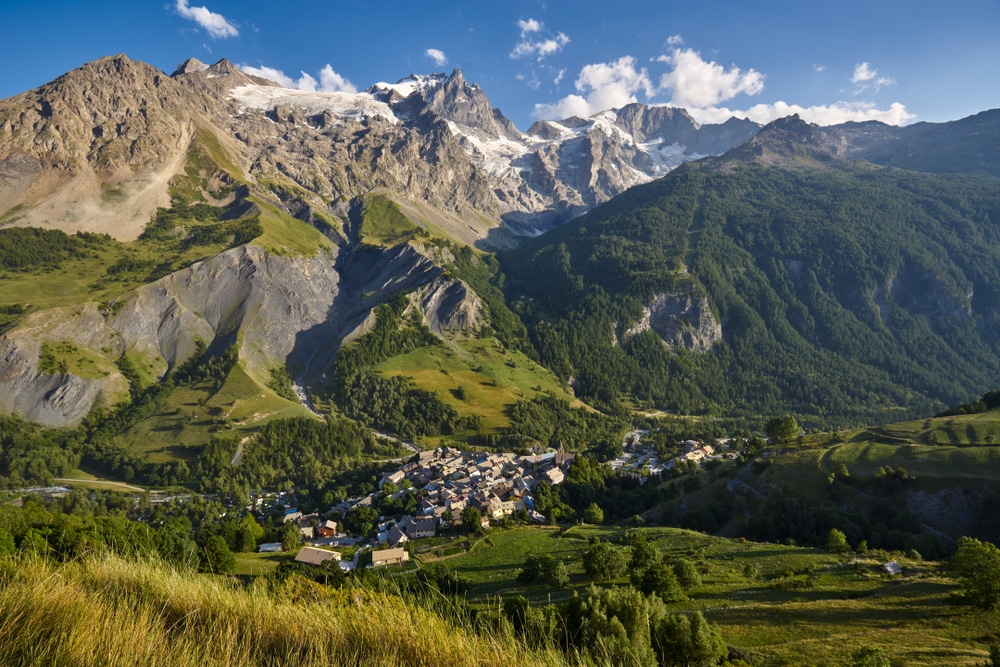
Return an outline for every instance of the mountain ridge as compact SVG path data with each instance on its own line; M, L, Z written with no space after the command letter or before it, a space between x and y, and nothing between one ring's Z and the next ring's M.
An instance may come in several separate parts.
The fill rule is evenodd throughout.
M18 284L1 340L0 381L11 396L32 385L28 407L6 400L4 410L40 415L51 425L78 423L89 408L116 404L129 388L120 359L135 355L151 381L160 381L202 353L205 363L234 351L238 368L264 397L271 372L288 372L307 398L329 383L338 352L371 331L378 310L401 295L409 295L400 326L419 326L448 346L480 335L532 355L549 345L539 329L529 343L517 314L538 317L520 295L508 290L524 276L507 275L508 303L498 289L504 278L488 255L462 248L509 248L552 229L541 244L563 243L610 211L623 212L626 222L592 250L586 264L617 290L636 269L626 261L632 253L663 254L635 278L648 295L604 308L618 317L602 325L602 340L622 353L660 339L678 355L726 356L736 321L696 268L701 246L719 228L700 220L707 202L695 198L665 209L647 194L735 170L847 165L876 152L883 161L913 160L910 148L957 136L952 165L993 125L994 112L956 125L896 129L876 122L819 128L793 116L764 126L733 119L719 126L699 126L685 110L632 104L585 119L540 122L521 134L458 69L447 75L416 75L358 93L291 90L246 74L224 58L211 66L189 58L171 75L116 55L90 63L41 88L0 102L0 216L0 226L38 226L120 234L124 244L84 238L76 253L95 276L59 330L30 330L38 288L14 275L1 278ZM843 305L888 329L921 316L942 332L949 312L971 322L994 291L979 269L975 298L961 291L974 282L953 266L943 273L915 255L861 289L835 295ZM576 370L568 357L540 355L565 382L591 398L603 396L599 377ZM811 285L809 255L796 250L779 256L792 288L781 296L792 303L797 289ZM570 252L568 276L548 275L534 285L572 297L587 281ZM92 342L84 310L102 321L115 344ZM739 250L748 271L773 253L767 247ZM688 390L679 406L702 406L701 393ZM756 173L762 192L744 191L754 202L773 185ZM566 259L557 252L543 262L561 271ZM70 350L52 363L43 362L47 350ZM691 148L720 154L696 163ZM988 172L997 161L987 154L976 166ZM566 227L559 224L586 210L589 216ZM694 222L667 234L686 215ZM921 193L933 218L932 193Z
M647 181L702 153L690 152L662 132L674 129L690 142L703 127L649 120L686 113L629 106L621 123L609 122L608 112L571 127L561 126L553 137L521 133L486 97L479 85L468 83L458 68L449 75L417 76L422 83L375 84L362 93L325 93L283 89L277 83L246 74L225 58L211 65L189 58L169 75L121 54L88 63L43 86L0 102L0 210L23 207L15 224L60 226L70 231L107 231L123 239L136 237L144 217L167 202L164 182L181 169L175 158L185 151L196 126L210 130L227 148L247 178L286 179L303 192L308 206L334 214L329 200L357 198L375 187L386 187L405 198L451 212L483 216L491 222L479 231L481 244L508 244L502 232L494 243L488 230L504 224L515 233L535 234L580 213L639 182ZM101 188L130 193L137 188L148 192L146 205L137 207L125 232L117 220L88 230L68 209L85 207L93 219L102 211ZM720 151L746 139L755 126L747 121L696 147ZM379 144L395 146L391 159L378 151ZM35 206L53 210L58 215L33 213ZM638 141L622 128L631 127L641 134ZM149 178L155 169L165 172L163 178Z

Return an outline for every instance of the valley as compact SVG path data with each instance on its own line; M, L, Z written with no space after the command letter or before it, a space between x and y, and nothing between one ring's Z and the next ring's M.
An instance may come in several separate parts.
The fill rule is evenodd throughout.
M761 125L746 119L699 125L684 109L634 103L581 118L538 121L523 133L459 70L347 91L291 90L229 62L185 61L170 75L121 55L91 62L37 89L0 101L0 586L0 634L19 638L0 647L0 661L64 662L100 648L80 639L31 651L33 624L123 650L120 630L84 618L120 614L127 599L141 608L136 656L161 642L172 644L164 664L392 664L756 665L858 665L868 649L895 665L980 665L999 646L997 610L961 564L973 556L1000 578L1000 494L1000 189L995 110L950 123L814 125L794 116ZM387 627L411 629L398 641L358 659L352 641L374 646ZM318 567L295 560L305 544L342 550ZM58 573L67 616L45 616L53 601L42 585ZM383 549L409 562L398 569L367 567ZM286 641L261 630L291 624L311 630ZM209 656L203 644L234 638L231 656Z

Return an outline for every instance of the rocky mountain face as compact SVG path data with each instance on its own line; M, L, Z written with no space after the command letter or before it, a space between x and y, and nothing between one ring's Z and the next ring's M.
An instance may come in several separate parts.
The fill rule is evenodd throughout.
M397 292L412 293L411 300L433 331L442 337L459 338L474 334L489 319L481 301L464 282L443 276L443 268L409 244L382 251L353 252L333 245L312 257L282 257L252 244L234 248L123 295L120 301L101 311L95 304L34 314L0 338L0 411L19 414L49 426L75 425L96 405L110 406L128 394L128 383L114 363L126 351L159 378L194 354L199 340L216 354L236 344L239 360L249 375L265 386L271 369L289 364L303 370L298 380L307 386L321 381L340 343L361 333L372 320L374 307ZM76 368L44 368L43 347L69 346L90 361L93 373Z
M106 322L95 303L78 307L58 309L29 315L16 329L0 337L0 413L20 415L26 419L48 426L62 426L79 423L95 405L109 407L128 394L128 381L118 372L112 360L124 352L119 336ZM75 364L72 368L49 368L43 361L48 347L69 345L86 351L87 367ZM90 350L108 350L94 354Z
M266 81L246 76L226 62L199 71L200 86L186 85L158 70L120 55L91 62L37 89L0 101L0 213L16 209L18 214L8 221L13 224L105 233L124 239L136 238L157 208L169 206L168 181L182 170L196 125L211 126L213 116L220 117L223 105L218 102L226 86L217 82L268 85Z
M267 187L285 201L336 213L330 202L352 200L380 186L405 199L473 219L477 245L503 245L505 234L536 234L585 211L636 184L659 177L685 160L725 151L751 138L758 126L745 120L701 128L682 110L633 105L587 119L537 123L524 134L491 105L479 85L469 84L458 69L450 75L412 76L395 84L376 84L363 93L324 93L282 89L274 83L246 75L225 59L209 66L194 59L184 62L171 76L122 55L88 64L40 88L0 102L0 212L20 207L15 224L106 232L123 239L136 237L155 208L168 205L167 181L183 168L183 157L197 127L208 128L231 153L246 177Z
M232 133L255 155L253 169L281 173L302 188L329 197L354 197L380 186L404 198L427 203L448 213L480 213L515 234L534 235L571 218L639 183L658 177L687 160L723 152L749 139L759 126L747 121L732 121L724 125L700 127L682 110L631 105L623 110L620 122L615 112L606 112L589 119L536 123L524 135L494 107L478 85L468 83L457 69L451 75L413 76L393 84L377 83L363 93L310 93L240 85L230 93L241 111L233 121ZM478 228L483 246L498 245L488 226Z

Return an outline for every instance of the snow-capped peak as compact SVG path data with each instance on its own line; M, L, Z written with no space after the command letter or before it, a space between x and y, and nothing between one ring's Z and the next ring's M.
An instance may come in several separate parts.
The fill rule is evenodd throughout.
M440 73L435 74L425 75L414 74L399 80L393 84L382 82L375 83L369 88L369 92L374 93L378 91L391 91L403 98L407 98L413 93L419 91L425 91L436 87L447 79L447 75Z

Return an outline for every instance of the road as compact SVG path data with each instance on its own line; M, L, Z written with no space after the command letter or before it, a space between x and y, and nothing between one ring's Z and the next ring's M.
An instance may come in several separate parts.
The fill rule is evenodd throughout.
M123 490L137 492L143 492L147 490L140 487L133 486L120 482L94 479L96 480L91 480L64 478L53 478L53 482L86 485L97 485L110 487L117 490Z

